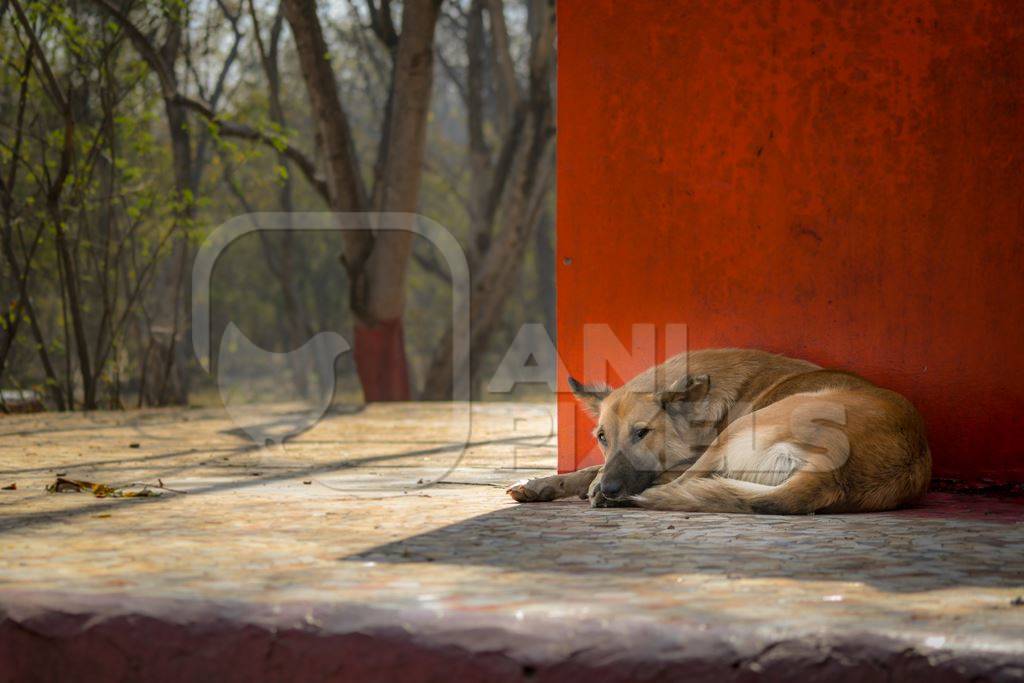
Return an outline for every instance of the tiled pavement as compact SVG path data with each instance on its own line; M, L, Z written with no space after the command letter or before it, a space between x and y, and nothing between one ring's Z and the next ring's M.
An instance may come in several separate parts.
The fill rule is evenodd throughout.
M0 488L16 482L17 490L0 490L0 681L80 679L235 679L570 680L741 680L753 677L862 680L866 677L1017 680L1024 676L1024 507L1021 500L934 494L918 509L883 514L789 518L591 509L581 500L516 506L502 491L506 483L553 469L555 449L549 405L484 404L474 407L469 447L462 450L462 425L446 404L406 404L332 415L282 449L255 449L219 410L7 417L0 420ZM117 486L160 481L171 490L150 498L95 498L90 493L46 493L58 474Z

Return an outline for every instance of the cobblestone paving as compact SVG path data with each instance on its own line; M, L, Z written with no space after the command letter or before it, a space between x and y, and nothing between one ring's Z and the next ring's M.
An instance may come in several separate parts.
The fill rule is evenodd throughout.
M582 500L518 506L503 494L503 486L518 478L550 472L555 462L554 422L548 405L486 404L474 407L469 447L463 450L445 404L373 406L363 412L332 415L282 449L256 449L217 411L153 411L119 414L21 416L0 419L0 488L15 482L17 490L0 490L0 613L19 620L52 610L105 616L137 612L170 619L197 610L267 623L294 614L319 628L340 630L394 624L430 640L472 648L505 648L532 660L552 660L585 650L657 654L699 633L718 634L736 652L784 640L865 634L944 656L978 652L1020 663L1024 657L1024 505L1019 501L935 494L917 509L884 514L787 518L589 508ZM94 498L90 493L46 493L57 474L118 486L161 481L172 490L151 498Z

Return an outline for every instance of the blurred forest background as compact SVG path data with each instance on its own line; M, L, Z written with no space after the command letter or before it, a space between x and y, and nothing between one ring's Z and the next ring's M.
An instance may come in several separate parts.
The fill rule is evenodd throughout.
M474 394L479 394L523 323L541 323L554 336L554 0L279 0L0 0L0 210L2 217L0 380L6 410L25 405L27 398L57 410L214 403L215 381L199 367L190 344L191 261L207 233L232 216L255 211L416 211L450 229L465 249L472 277L471 350ZM404 234L367 231L353 233L258 232L234 243L217 264L213 285L213 344L230 319L256 344L270 351L294 350L318 331L337 330L356 348L338 360L339 401L441 399L451 396L451 282L444 260L430 243ZM314 393L316 378L299 366L281 369L291 393Z

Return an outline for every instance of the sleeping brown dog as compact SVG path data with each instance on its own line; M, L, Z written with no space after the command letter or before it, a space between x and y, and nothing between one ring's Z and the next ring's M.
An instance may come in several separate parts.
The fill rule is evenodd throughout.
M724 349L690 352L645 371L618 389L584 386L570 378L571 389L597 422L595 434L605 457L605 464L566 474L534 479L510 487L507 492L518 502L542 502L576 495L590 499L592 506L636 505L650 509L775 514L885 511L911 502L925 493L930 479L931 459L921 416L905 398L848 372L823 369L811 363L755 350Z

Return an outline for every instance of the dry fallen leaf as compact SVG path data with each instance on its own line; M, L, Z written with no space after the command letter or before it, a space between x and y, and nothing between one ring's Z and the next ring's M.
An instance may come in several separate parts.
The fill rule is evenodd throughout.
M138 491L130 491L104 484L58 477L53 484L46 487L48 492L55 493L77 492L90 491L98 498L112 497L121 497L125 498L158 496L160 494L146 487Z
M155 497L161 495L161 494L148 488L137 491L127 491L119 489L115 490L115 492L111 494L114 497L122 497L126 498L141 497Z

